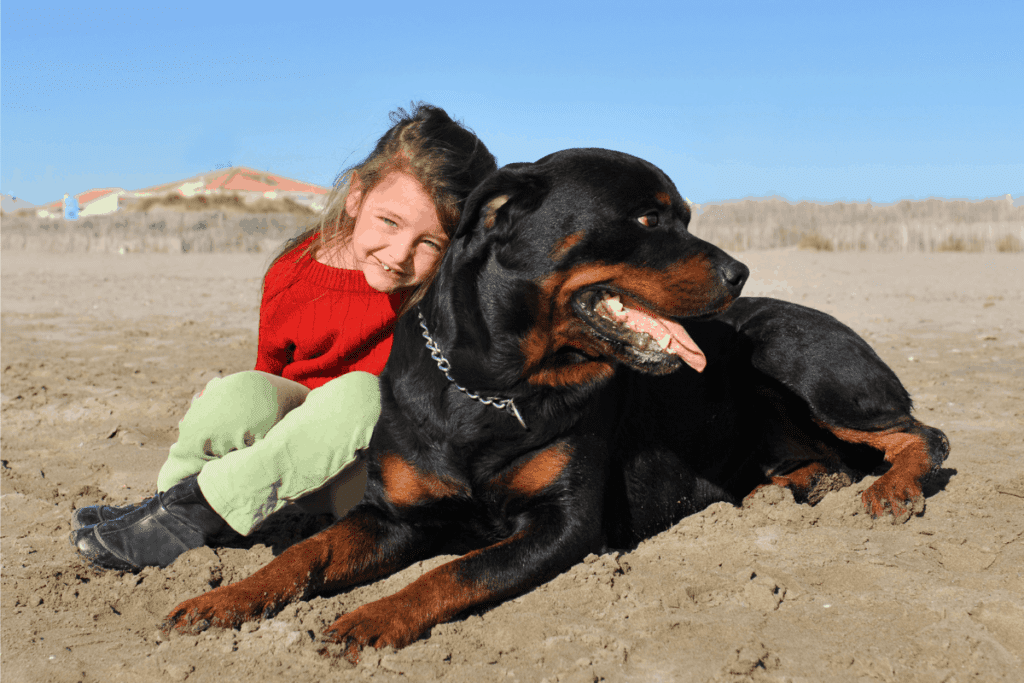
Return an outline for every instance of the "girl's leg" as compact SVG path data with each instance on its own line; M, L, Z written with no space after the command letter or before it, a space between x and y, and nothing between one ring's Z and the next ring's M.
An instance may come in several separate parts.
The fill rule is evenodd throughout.
M246 371L211 380L201 392L194 397L188 411L179 423L179 439L172 446L157 479L157 491L163 493L189 476L197 474L206 463L225 454L251 445L261 438L287 413L302 403L309 390L301 384L278 376L258 371ZM87 506L76 511L72 520L74 529L110 521L137 508L142 504L120 508L105 506Z
M268 516L290 503L305 499L312 507L340 514L360 500L365 489L365 470L356 459L356 451L366 448L380 413L380 400L377 376L364 372L352 372L309 392L302 404L289 412L261 439L246 448L227 452L218 459L207 462L198 476L198 484L210 506L238 532L247 535Z
M355 493L354 486L365 486L365 478L340 476L355 459L355 452L367 446L381 409L376 376L357 371L336 379L306 395L305 401L284 414L260 439L255 436L260 430L240 436L242 448L229 441L215 447L211 437L202 443L202 457L180 458L185 462L205 462L198 476L192 474L123 517L72 531L71 542L90 561L106 568L133 569L154 565L166 566L184 551L204 544L223 529L226 522L241 534L247 534L269 515L284 506L332 484ZM226 451L216 459L218 450Z
M214 378L193 398L191 406L179 424L179 439L169 450L168 459L162 467L157 480L157 490L162 493L189 476L199 473L207 463L218 459L231 452L249 447L265 437L268 431L290 411L302 404L310 390L301 384L275 375L259 371L245 371L222 378Z

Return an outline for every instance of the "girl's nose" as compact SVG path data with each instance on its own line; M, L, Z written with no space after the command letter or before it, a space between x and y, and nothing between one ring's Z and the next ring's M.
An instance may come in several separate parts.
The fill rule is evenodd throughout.
M407 242L392 243L389 248L385 253L392 265L404 270L412 263L415 251L414 245L411 241Z

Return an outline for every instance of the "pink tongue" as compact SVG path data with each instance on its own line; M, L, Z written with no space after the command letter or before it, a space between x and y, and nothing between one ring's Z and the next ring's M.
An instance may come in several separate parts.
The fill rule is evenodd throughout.
M624 307L621 312L625 315L625 320L631 328L639 332L645 332L656 340L663 339L666 333L672 336L666 351L678 356L691 367L698 372L702 372L707 362L705 355L680 324L666 318L657 317L646 311Z

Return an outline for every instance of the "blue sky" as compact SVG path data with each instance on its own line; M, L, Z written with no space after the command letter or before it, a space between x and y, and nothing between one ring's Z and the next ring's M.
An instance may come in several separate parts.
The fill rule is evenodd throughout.
M229 162L328 186L343 168L361 159L388 124L387 111L416 99L438 104L476 131L502 163L533 160L561 148L591 146L614 148L649 159L667 171L683 195L698 203L776 194L790 200L888 202L933 197L977 199L1024 192L1023 2L944 3L568 2L418 2L74 4L4 0L0 8L0 191L39 204L95 187L119 186L129 190L184 178Z

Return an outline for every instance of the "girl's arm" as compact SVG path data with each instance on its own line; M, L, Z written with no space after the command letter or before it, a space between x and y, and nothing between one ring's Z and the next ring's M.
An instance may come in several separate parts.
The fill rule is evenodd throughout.
M285 367L293 360L294 345L291 340L286 338L283 332L287 327L281 319L280 291L269 276L264 285L264 290L260 308L257 356L255 370L261 371L281 376Z
M273 335L266 334L261 324L257 353L257 359L254 369L280 376L283 374L284 369L291 361L294 346L289 343L276 339L267 339Z

